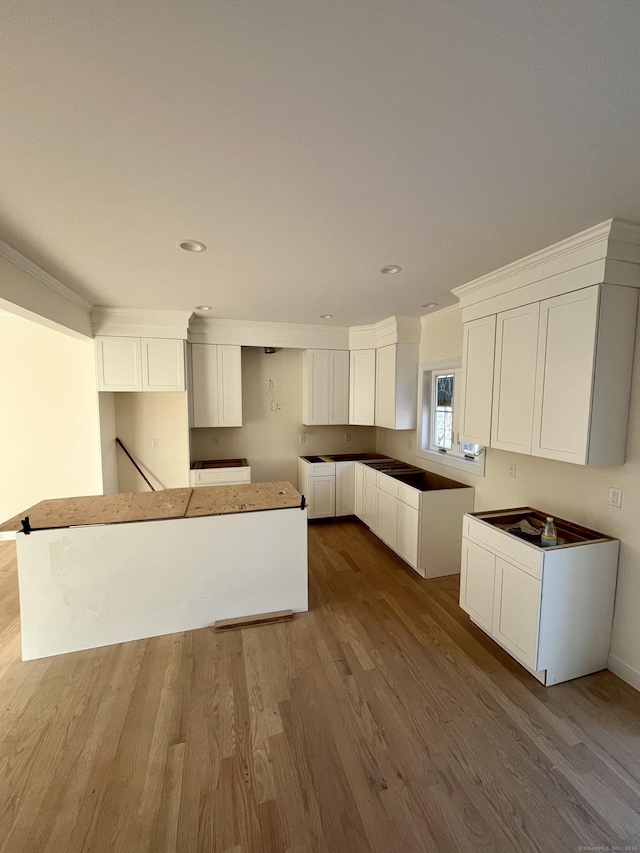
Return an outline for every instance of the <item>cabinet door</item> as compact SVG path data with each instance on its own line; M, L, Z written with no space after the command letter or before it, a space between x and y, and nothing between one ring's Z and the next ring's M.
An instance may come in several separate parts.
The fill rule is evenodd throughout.
M533 669L537 669L537 655L541 593L541 581L514 565L496 556L495 592L492 634L501 645Z
M96 337L95 341L96 353L97 383L99 391L142 391L142 374L141 343L139 338L119 337L109 337Z
M497 316L493 315L463 324L463 337L462 380L460 392L461 407L459 425L459 441L489 446L491 438L491 422L496 321Z
M335 475L324 477L311 477L309 480L309 490L308 501L309 505L308 518L312 519L316 518L333 517L335 514Z
M306 350L303 354L303 416L302 420L305 425L321 425L329 423L329 350Z
M348 416L349 400L349 351L333 350L329 352L329 393L328 397L329 403L328 424L346 424L350 421Z
M142 391L185 391L184 341L176 339L164 339L142 338L141 342L142 362Z
M491 447L523 453L530 454L532 432L538 334L539 302L498 314L496 328L495 360L491 430Z
M378 506L376 535L388 545L395 550L397 546L398 508L399 502L397 498L385 491L378 489L378 496L377 494Z
M492 633L493 623L494 595L496 564L496 558L493 554L468 540L463 538L460 586L460 607L468 613L474 621L488 633Z
M241 372L241 347L234 345L217 345L217 387L218 423L219 427L227 427L242 426L242 395Z
M375 481L368 480L365 476L364 483L363 517L362 519L375 533L377 529L378 519L378 490Z
M415 569L418 565L419 513L418 509L416 509L403 503L404 502L398 500L397 533L396 550L405 561Z
M395 397L396 375L396 345L389 345L376 350L376 381L375 404L375 425L391 429L395 429Z
M336 504L335 515L340 516L353 515L355 510L355 462L337 462L335 468L336 494Z
M359 519L364 520L364 466L356 462L354 465L354 484L355 498L354 513Z
M598 285L546 300L541 303L538 345L538 355L532 448L533 455L586 465L588 448L598 311Z
M210 344L191 344L191 351L193 403L193 427L219 427L217 345Z
M375 387L376 365L376 353L375 349L351 351L350 357L349 406L349 423L356 425L374 425L375 419Z

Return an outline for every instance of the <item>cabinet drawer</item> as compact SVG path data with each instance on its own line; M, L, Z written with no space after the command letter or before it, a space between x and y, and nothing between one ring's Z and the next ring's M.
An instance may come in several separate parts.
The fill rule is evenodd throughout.
M416 509L419 509L420 499L420 492L402 483L397 483L397 497L404 503Z
M490 548L499 556L504 556L517 563L527 572L538 579L542 577L542 568L543 554L535 547L510 535L492 527L470 516L465 516L463 526L463 536Z
M379 489L397 498L399 483L395 480L385 474L378 472L377 475L377 485Z
M335 463L308 463L308 473L309 477L320 476L330 476L335 474Z
M222 485L231 485L249 483L251 482L251 470L249 466L238 467L190 470L190 485L195 486Z
M369 468L371 467L364 465L364 477L365 481L376 483L377 479L378 473L375 469Z

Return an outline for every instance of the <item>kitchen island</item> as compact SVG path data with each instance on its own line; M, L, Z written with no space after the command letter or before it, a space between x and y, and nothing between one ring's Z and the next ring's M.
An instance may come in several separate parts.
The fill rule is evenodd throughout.
M289 609L295 612L307 610L307 513L299 493L287 482L171 489L150 493L93 496L43 501L0 526L0 533L16 533L22 636L22 656L25 660L209 626L218 620Z

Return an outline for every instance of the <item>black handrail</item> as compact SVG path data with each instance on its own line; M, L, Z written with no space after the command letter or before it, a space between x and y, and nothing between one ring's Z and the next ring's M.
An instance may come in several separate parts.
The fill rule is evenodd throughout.
M152 491L157 491L156 490L129 452L119 438L116 437L115 442L120 446L139 473L145 481Z

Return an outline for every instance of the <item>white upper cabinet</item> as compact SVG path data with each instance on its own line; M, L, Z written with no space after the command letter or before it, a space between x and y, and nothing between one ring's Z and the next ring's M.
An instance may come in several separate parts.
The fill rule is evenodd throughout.
M636 288L602 284L581 289L464 324L463 368L464 386L461 439L501 449L584 465L616 465L624 462L638 293ZM493 349L494 328L495 332L495 356L492 382L488 381L490 355ZM489 400L492 414L488 415Z
M191 355L192 427L225 427L242 426L241 347L233 345L191 344Z
M375 422L376 353L376 349L366 349L350 351L349 412L349 424L373 426Z
M183 340L141 338L143 390L156 391L185 391L185 344Z
M460 400L462 401L459 425L460 432L459 441L486 446L490 444L491 432L492 398L496 325L496 316L492 315L464 324L463 333L462 384Z
M624 462L638 291L633 288L597 285L542 301L540 311L532 451L533 455L586 465L616 465Z
M527 454L531 453L531 446L538 337L539 304L535 303L498 314L496 324L496 338L491 431L491 447Z
M416 428L417 375L418 346L414 344L397 343L381 347L376 350L375 426L399 430Z
M98 390L119 392L134 391L185 391L184 340L175 339L99 336L95 340Z
M463 323L463 400L460 422L460 440L582 465L616 465L624 462L640 275L640 226L611 219L452 291L460 300Z
M303 411L302 422L307 425L348 424L349 382L349 352L345 350L324 350L310 349L303 352Z

